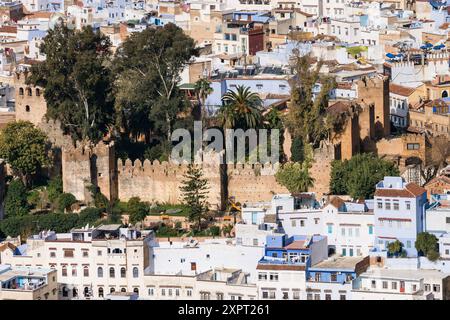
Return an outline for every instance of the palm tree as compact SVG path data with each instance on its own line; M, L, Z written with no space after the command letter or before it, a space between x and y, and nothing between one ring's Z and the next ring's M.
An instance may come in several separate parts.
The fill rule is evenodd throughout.
M211 82L205 78L200 78L195 84L195 89L194 89L197 95L198 102L201 107L201 119L203 122L203 119L206 115L206 107L205 102L207 97L213 92L213 88L210 86Z
M219 111L219 117L224 128L228 129L240 127L244 129L249 128L255 128L262 122L262 101L258 94L251 92L249 87L237 86L236 91L228 90L228 92L222 97L223 105Z

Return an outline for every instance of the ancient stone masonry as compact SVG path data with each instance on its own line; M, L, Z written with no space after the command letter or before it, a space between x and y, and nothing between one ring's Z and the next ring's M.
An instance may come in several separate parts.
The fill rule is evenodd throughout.
M249 164L231 164L227 165L228 183L228 196L234 196L238 202L248 202L267 201L271 199L274 194L281 193L288 193L287 189L276 182L275 175L279 167L279 164L257 164L253 165Z
M126 201L130 198L136 196L140 197L142 201L173 203L180 203L182 195L180 191L180 187L184 179L183 176L187 170L188 165L171 163L164 161L161 163L157 160L151 162L147 158L143 163L138 159L133 162L128 158L124 163L120 158L117 163L118 181L118 196L121 200ZM202 164L203 176L208 179L209 185L208 201L212 207L220 205L222 190L220 180L220 169L218 165Z
M32 86L25 83L27 78L28 74L27 72L17 72L14 77L15 97L15 108L16 120L29 121L36 125L42 122L45 115L47 111L47 105L43 93L44 93L42 88Z
M87 202L90 198L90 194L87 188L91 185L98 186L103 194L109 199L117 199L117 173L115 165L115 150L113 141L109 144L101 142L95 146L88 145L84 146L69 147L63 148L62 159L63 185L64 192L71 193L79 200Z
M316 193L318 198L322 197L324 194L328 194L329 190L331 175L331 164L334 159L335 161L335 149L333 145L325 141L322 141L320 147L314 150L314 161L309 171L311 176L314 180L314 187L311 189Z
M425 134L405 134L399 137L392 137L379 140L376 145L378 156L390 158L395 160L399 166L400 172L403 172L406 166L413 164L420 164L427 165L430 159L429 148Z
M383 75L382 77L366 78L357 82L358 98L359 101L368 105L374 104L374 134L377 139L389 136L390 132L389 103L389 78ZM373 133L365 133L370 137ZM364 136L360 138L364 141Z
M80 201L89 201L89 194L87 187L92 184L98 186L103 194L110 199L118 199L125 201L137 196L144 201L164 203L180 203L182 199L180 188L188 165L169 162L150 161L146 159L143 163L138 159L133 162L129 159L125 161L115 160L114 147L113 143L100 142L97 146L82 146L63 148L63 182L64 192L70 192ZM235 164L221 165L211 160L214 155L203 156L202 168L204 176L209 182L208 201L212 208L222 208L228 196L234 196L238 202L246 202L269 201L275 193L288 193L287 189L277 183L275 177L280 164ZM315 161L310 171L315 181L314 191L318 192L319 196L328 192L331 166L331 162L334 158L334 150L332 145L323 144L314 154Z

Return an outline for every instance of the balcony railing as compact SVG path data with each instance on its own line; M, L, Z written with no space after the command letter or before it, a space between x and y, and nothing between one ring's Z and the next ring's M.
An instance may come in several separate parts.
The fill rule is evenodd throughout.
M258 261L261 264L265 264L284 265L306 265L306 264L308 260L306 257L303 263L300 257L298 260L285 258L276 258L268 257L264 257Z

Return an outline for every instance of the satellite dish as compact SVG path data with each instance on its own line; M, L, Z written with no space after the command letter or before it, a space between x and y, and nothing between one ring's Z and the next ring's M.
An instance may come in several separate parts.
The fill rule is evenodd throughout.
M73 24L71 19L68 19L68 17L61 13L57 12L56 13L52 13L49 20L49 29L53 29L58 25L64 24L70 29L74 29L75 27L75 25Z

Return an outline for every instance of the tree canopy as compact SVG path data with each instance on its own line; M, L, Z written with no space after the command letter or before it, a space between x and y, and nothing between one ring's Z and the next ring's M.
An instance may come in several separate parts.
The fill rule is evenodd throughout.
M149 209L148 205L141 201L139 197L134 197L130 198L127 204L127 210L129 214L129 216L130 222L134 224L138 222L142 222L146 217L149 213Z
M298 53L294 55L292 67L294 71L294 76L291 80L291 102L289 106L289 111L285 118L285 125L293 139L298 138L303 142L303 145L310 144L315 148L319 146L320 141L328 137L331 129L331 125L326 112L328 105L328 98L330 90L335 86L335 80L330 77L320 76L320 71L322 64L320 60L312 70L313 58L309 55L301 55Z
M295 193L306 192L314 185L314 179L310 176L309 171L309 167L307 162L302 163L298 162L290 162L284 164L277 172L275 176L277 182L286 187L291 193Z
M136 138L142 135L146 136L146 142L150 143L150 137L170 141L171 133L180 114L187 109L189 103L178 87L180 79L180 74L192 57L198 55L194 40L185 34L182 29L170 23L161 28L148 28L141 32L132 34L118 49L113 63L115 79L117 122L120 129Z
M10 123L0 132L0 158L4 158L10 165L15 175L21 178L26 187L30 184L32 176L38 173L40 169L50 164L50 159L48 154L49 150L49 145L46 134L42 131L34 126L31 122L19 121Z
M49 30L40 47L40 52L46 55L46 59L42 62L32 65L31 74L27 80L31 84L43 87L47 106L47 117L59 120L65 133L69 133L74 140L89 140L95 142L99 141L108 131L113 122L114 100L111 94L112 85L110 68L108 66L111 53L110 49L111 45L109 38L98 31L94 31L91 26L83 27L82 31L72 30L62 23Z
M229 90L222 96L223 105L219 111L219 118L222 124L225 129L233 129L242 128L240 129L256 128L262 124L262 101L258 94L251 91L249 87L238 85L235 91Z
M355 199L365 199L372 198L374 194L376 184L386 176L399 176L399 170L393 162L381 159L370 153L364 153L353 156L350 160L339 161L338 159L332 162L330 188L331 193L341 195L348 194Z
M25 187L21 180L15 180L11 181L7 189L5 200L5 211L6 217L17 216L22 216L28 214L27 192Z
M212 86L211 88L211 83L208 79L204 78L200 78L202 79L197 80L195 84L195 91L197 95L198 100L198 104L199 104L201 108L200 113L200 119L203 120L207 115L206 104L205 106L206 99L213 91Z
M417 236L415 244L415 247L421 255L426 256L427 256L429 260L434 261L438 259L439 257L438 250L438 240L435 235L431 234L427 232L422 232L417 235Z

